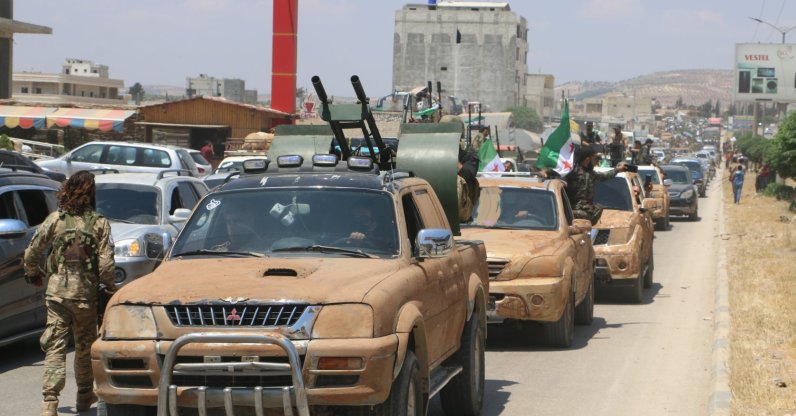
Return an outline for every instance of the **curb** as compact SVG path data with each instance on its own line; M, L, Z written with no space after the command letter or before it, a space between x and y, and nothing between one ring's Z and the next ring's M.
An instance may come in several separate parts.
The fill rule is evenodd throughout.
M731 392L729 386L729 340L730 322L726 246L725 241L722 237L726 233L724 217L723 183L719 195L720 200L719 217L719 237L718 258L714 312L714 334L712 348L711 371L711 393L708 406L710 416L724 416L730 414L731 402Z

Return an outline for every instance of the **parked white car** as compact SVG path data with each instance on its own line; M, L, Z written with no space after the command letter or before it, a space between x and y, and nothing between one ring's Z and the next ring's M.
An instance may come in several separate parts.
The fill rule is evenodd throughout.
M212 173L212 166L211 162L206 160L202 155L200 151L193 149L187 149L194 162L197 166L198 171L201 178Z
M36 162L43 170L63 173L68 177L80 170L116 170L120 172L145 172L156 173L168 169L188 170L192 176L199 176L199 171L188 150L180 147L131 142L101 142L97 141L85 144L58 158Z

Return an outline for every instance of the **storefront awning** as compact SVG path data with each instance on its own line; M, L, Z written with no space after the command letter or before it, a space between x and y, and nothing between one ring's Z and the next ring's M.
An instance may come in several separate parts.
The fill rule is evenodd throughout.
M44 107L18 106L0 105L0 124L10 128L20 127L24 129L35 128L40 129L45 127L45 119L48 114L54 112L56 108Z
M69 127L93 130L97 129L106 132L112 130L119 132L123 131L124 120L133 115L136 111L120 110L65 108L61 108L53 113L47 115L47 127Z

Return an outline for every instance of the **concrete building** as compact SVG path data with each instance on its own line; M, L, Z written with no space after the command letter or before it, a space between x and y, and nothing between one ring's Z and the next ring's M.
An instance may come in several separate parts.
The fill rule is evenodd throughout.
M454 96L459 99L481 102L488 111L502 111L509 107L526 105L527 41L527 20L513 12L507 2L468 2L446 1L435 4L408 4L395 13L395 25L393 59L393 90L398 91L408 91L418 86L425 86L429 81L442 83L443 96Z
M534 109L543 121L549 121L554 116L555 106L555 99L554 95L555 79L553 75L545 74L526 74L525 79L526 88L524 100L526 106Z
M7 99L12 97L13 48L14 41L12 36L16 33L49 34L53 33L51 28L13 20L13 0L0 0L0 99Z
M100 104L117 105L126 104L123 81L109 78L108 66L102 65L96 65L90 61L70 59L64 64L62 73L54 73L21 72L13 74L12 87L12 98L20 103L55 104Z
M223 97L229 100L243 103L256 104L257 90L246 90L245 85L245 81L240 79L232 79L226 78L220 79L200 73L199 77L188 77L186 80L186 95L190 98L196 96ZM255 100L250 100L253 95Z

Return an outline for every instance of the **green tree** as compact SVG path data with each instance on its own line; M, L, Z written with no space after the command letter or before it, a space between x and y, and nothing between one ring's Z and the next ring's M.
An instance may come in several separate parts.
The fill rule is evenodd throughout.
M512 114L510 122L510 127L518 128L527 130L538 133L542 132L544 128L542 120L534 109L529 107L511 107L505 110L507 112L511 112Z
M683 101L682 96L678 96L677 100L676 101L675 107L678 109L683 108Z
M721 108L719 99L717 99L715 103L714 112L715 117L721 117Z
M133 86L131 86L128 92L132 97L136 105L140 105L140 104L144 97L145 91L142 85L137 81Z
M15 148L14 144L6 134L0 134L0 149L9 150L15 150Z
M779 130L775 137L771 140L771 144L765 150L764 160L783 177L792 178L796 178L796 112L790 112L779 125Z

